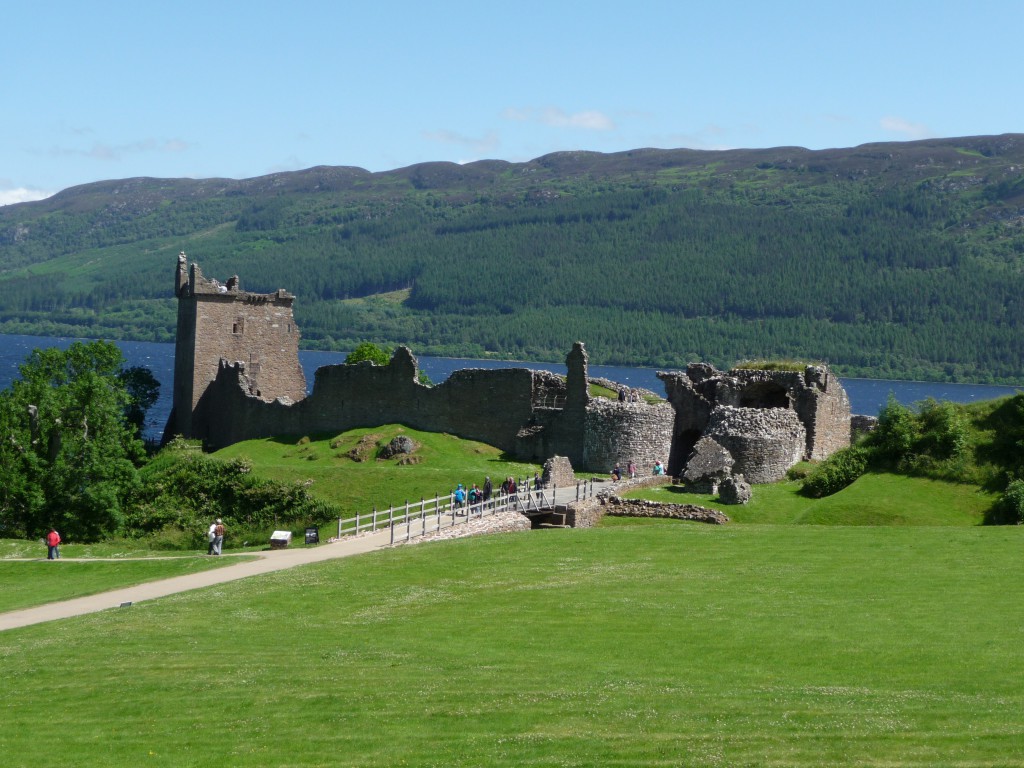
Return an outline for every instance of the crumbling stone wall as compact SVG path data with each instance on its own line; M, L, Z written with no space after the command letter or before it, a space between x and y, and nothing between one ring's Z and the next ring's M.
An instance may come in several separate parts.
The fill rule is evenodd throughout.
M546 487L563 488L570 487L576 484L575 474L572 466L568 458L563 456L553 456L545 461L542 477L542 481Z
M317 371L312 394L307 396L298 354L299 333L292 316L293 296L282 289L269 295L242 291L236 275L223 284L203 277L197 265L188 266L180 254L175 288L179 303L173 410L164 438L177 434L202 439L210 449L257 437L333 433L356 427L394 423L486 442L525 460L543 461L554 455L564 456L580 470L607 473L617 462L624 469L631 460L644 476L656 461L666 461L670 475L681 475L700 439L711 435L728 454L722 462L756 482L775 480L800 458L821 458L849 443L849 402L837 378L824 366L810 366L803 372L732 371L725 375L707 364L691 364L684 372L660 373L668 395L668 403L591 399L588 389L588 356L582 343L576 342L566 358L567 377L528 369L460 370L435 388L419 385L417 364L409 349L399 348L387 366L367 364L328 366Z
M649 474L656 461L666 462L671 448L675 413L670 403L618 402L595 397L585 410L585 440L583 454L583 466L607 473L617 462L625 472L629 461L635 462L639 474Z
M692 458L701 459L701 452L695 450L702 436L711 436L725 448L736 462L732 471L744 474L750 482L768 482L783 478L787 469L801 459L819 460L850 444L850 409L848 397L839 380L825 365L806 366L804 371L780 371L737 369L724 373L707 364L692 364L683 372L658 373L665 384L668 397L676 412L669 472L674 475L684 475ZM725 416L717 410L724 407L751 412L749 417ZM804 445L798 452L793 445L799 424ZM775 416L755 416L758 412ZM713 431L712 420L719 421Z
M806 444L806 431L794 411L782 408L737 408L729 406L718 406L712 413L708 427L707 434L728 451L734 460L733 473L741 474L751 483L763 483L772 482L784 478L787 470L802 459Z
M196 412L208 388L219 374L222 359L243 364L247 374L245 385L249 394L266 402L282 399L291 402L301 401L306 395L306 382L298 357L300 333L292 312L294 296L282 289L270 294L260 294L242 290L237 275L224 283L204 277L196 263L189 267L183 252L178 258L176 284L178 300L178 315L172 412L166 432L200 438L205 431Z
M398 422L425 431L444 432L487 443L507 451L515 451L517 431L532 415L533 377L529 369L469 370L456 371L446 382L430 388L417 382L418 365L408 348L399 347L386 367L367 363L327 366L316 371L312 394L295 404L280 400L269 403L250 396L245 365L223 364L215 382L208 390L208 407L202 411L207 430L200 436L212 449L242 440L279 435L325 434L360 427Z
M616 497L612 497L606 500L605 515L624 517L653 517L695 521L721 525L729 522L728 516L718 510L690 504L671 504L639 499L623 499Z

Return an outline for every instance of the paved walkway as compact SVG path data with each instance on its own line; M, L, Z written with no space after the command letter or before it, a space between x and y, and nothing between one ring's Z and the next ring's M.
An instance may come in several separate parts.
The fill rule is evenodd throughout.
M302 546L283 550L271 550L255 553L256 559L201 572L137 585L97 594L4 613L0 613L0 631L119 607L126 602L135 603L168 595L286 569L305 564L360 554L388 547L390 543L390 531L386 529L380 532L311 547Z
M385 529L376 533L362 535L312 547L302 547L253 553L257 559L193 574L155 581L97 594L4 613L0 613L0 631L119 607L123 604L139 602L181 592L223 583L315 562L354 555L390 547L391 530ZM576 498L576 487L559 488L556 493L558 503L563 504ZM473 527L469 520L463 519L458 527L471 533Z

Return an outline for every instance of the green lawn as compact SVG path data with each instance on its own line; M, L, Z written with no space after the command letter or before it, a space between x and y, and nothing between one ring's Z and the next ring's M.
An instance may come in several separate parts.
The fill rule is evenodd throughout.
M1018 527L748 525L672 525L530 532L435 543L309 566L97 614L0 633L4 717L0 719L0 749L5 765L350 766L1001 766L1024 765L1024 686L1022 680L1024 605L1015 589L1024 579L1024 531Z
M179 552L151 549L145 540L125 540L121 539L87 544L62 544L60 548L62 559L97 558L132 559L151 557L193 557L201 553L195 551ZM14 558L46 558L48 547L41 541L31 541L19 539L0 539L0 560Z
M923 525L956 526L981 524L984 512L997 500L998 494L986 493L975 486L883 473L868 473L839 493L820 499L812 499L799 495L800 480L754 486L752 500L746 505L726 505L718 501L717 495L685 493L679 486L665 486L626 493L626 498L642 498L664 502L696 504L721 510L735 523L910 526ZM621 524L621 519L607 518L609 525Z
M74 560L62 557L59 561L38 561L28 562L0 561L0 612L14 610L89 595L142 583L193 573L240 562L239 558L180 557L171 559L154 559L123 561L104 561Z

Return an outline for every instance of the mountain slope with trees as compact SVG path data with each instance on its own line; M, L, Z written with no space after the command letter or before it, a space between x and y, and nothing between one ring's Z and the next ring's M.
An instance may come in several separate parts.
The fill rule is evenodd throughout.
M77 186L46 200L0 208L0 331L170 341L175 327L172 277L177 251L184 250L211 276L240 275L243 288L266 292L283 286L298 295L295 309L306 347L350 349L360 341L410 344L417 353L560 360L575 339L585 340L593 362L675 367L699 359L726 366L738 359L773 357L826 360L845 375L1000 382L1024 382L1024 134L867 145L851 149L812 151L798 148L716 151L646 149L620 153L562 152L525 162L427 163L377 174L356 168L323 167L244 180L132 179Z

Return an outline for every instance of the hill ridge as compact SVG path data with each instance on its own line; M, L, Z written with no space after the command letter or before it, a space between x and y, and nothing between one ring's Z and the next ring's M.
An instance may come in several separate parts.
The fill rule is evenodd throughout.
M577 339L586 341L595 362L677 367L699 359L727 367L738 359L782 357L825 359L842 375L1016 383L1023 380L1024 264L1024 133L863 144L849 149L770 148L715 150L641 148L619 152L561 151L525 161L430 162L377 172L350 166L320 166L238 180L137 178L101 181L69 188L50 198L0 208L0 332L170 341L175 323L168 276L181 249L201 262L210 275L239 275L249 289L266 292L285 287L297 295L296 311L306 347L349 349L361 340L408 344L425 355L555 360ZM402 303L375 297L408 291Z

